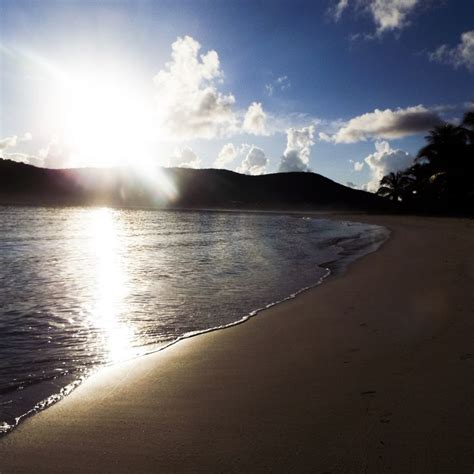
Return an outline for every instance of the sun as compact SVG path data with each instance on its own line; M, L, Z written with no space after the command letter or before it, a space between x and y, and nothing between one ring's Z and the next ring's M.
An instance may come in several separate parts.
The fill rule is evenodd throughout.
M82 166L102 167L139 165L148 161L150 153L149 144L152 133L152 116L149 103L140 93L140 88L124 74L103 71L92 68L90 73L68 74L61 84L60 92L62 139L70 151L76 163Z

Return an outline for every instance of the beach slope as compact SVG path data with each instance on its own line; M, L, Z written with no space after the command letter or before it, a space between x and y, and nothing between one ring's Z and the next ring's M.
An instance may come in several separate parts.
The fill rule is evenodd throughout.
M392 473L471 473L474 469L474 224L473 220L372 216L336 217L386 225L393 234L380 250L354 263L344 275L333 278L287 302L272 307L244 324L184 340L161 352L99 371L61 403L25 421L12 433L0 439L0 472L4 474L22 472L245 472Z

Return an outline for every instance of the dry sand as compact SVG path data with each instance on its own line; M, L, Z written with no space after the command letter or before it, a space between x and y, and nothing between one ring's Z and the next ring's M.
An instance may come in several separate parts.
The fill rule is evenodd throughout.
M278 305L239 326L185 340L160 353L102 370L60 403L22 423L20 427L0 441L0 473L25 472L285 472L350 473L472 473L474 469L474 220L353 216L354 220L382 223L393 230L392 238L378 251L354 263L345 275L336 277L290 301Z

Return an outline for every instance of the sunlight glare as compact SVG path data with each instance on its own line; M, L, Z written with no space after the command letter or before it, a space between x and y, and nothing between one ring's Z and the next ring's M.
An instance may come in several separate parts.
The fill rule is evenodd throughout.
M120 237L118 233L118 227L112 210L105 208L92 210L91 232L93 237L92 244L97 257L96 274L96 293L92 324L99 328L104 333L104 344L107 349L110 362L116 362L130 358L138 354L138 350L131 345L134 338L134 332L132 326L125 323L119 318L127 292L127 277L120 254L121 246Z
M79 73L61 76L60 103L64 141L71 150L77 164L83 166L96 166L101 167L133 165L139 166L150 154L150 138L152 134L152 115L146 100L139 95L140 88L122 72L94 72L98 69L89 68L91 74Z

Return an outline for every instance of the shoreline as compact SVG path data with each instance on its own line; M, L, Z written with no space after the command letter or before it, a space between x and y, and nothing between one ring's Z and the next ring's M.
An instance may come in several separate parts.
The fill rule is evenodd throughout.
M114 365L134 360L160 352L185 339L216 331L224 330L243 323L274 306L296 297L302 293L320 285L327 279L342 275L352 263L377 250L390 238L390 231L385 227L379 226L378 230L371 229L378 236L372 235L370 239L364 234L365 243L360 245L361 234L356 239L347 237L334 238L336 242L330 245L337 248L337 257L330 261L318 263L317 267L325 273L313 282L287 295L251 310L235 321L183 334L172 340L152 345L152 349L128 359L92 368L88 372L76 379L63 384L61 377L55 384L56 388L55 392L39 401L25 412L16 416L14 424L0 423L0 438L8 435L27 419L38 414L63 400L77 388L88 380L94 374ZM348 224L354 221L347 221L336 219L330 219L327 215L315 214L290 214L277 212L276 214L285 216L324 221L335 220L336 222ZM356 243L356 247L350 246ZM179 212L175 210L170 211Z
M82 471L147 472L155 469L170 472L202 471L281 472L316 470L338 472L465 472L471 472L474 459L471 440L474 415L470 406L474 390L466 381L472 376L472 324L467 317L472 310L472 255L473 222L463 219L421 218L394 216L316 215L320 217L380 224L392 230L392 236L376 251L354 261L343 274L262 311L242 324L184 339L162 351L100 370L61 402L24 421L14 431L0 439L0 472L4 473L37 470L41 472ZM455 392L437 392L449 374ZM425 374L431 370L432 381L425 388L414 375ZM464 281L453 274L453 264L466 267ZM424 422L410 430L411 416L420 414ZM435 362L427 358L434 344L440 353ZM408 387L417 387L412 404L402 382ZM450 426L435 435L434 430L445 418ZM454 361L443 358L448 348L455 352ZM454 337L437 348L439 338ZM420 396L430 387L431 399ZM450 337L453 326L464 328ZM412 290L422 285L421 298ZM435 408L443 407L439 420ZM456 238L456 247L445 247ZM426 436L434 439L426 446Z

